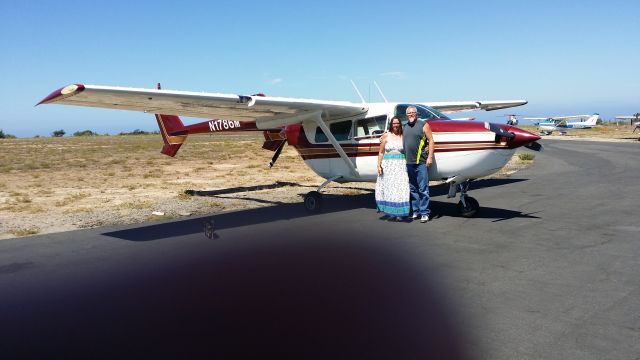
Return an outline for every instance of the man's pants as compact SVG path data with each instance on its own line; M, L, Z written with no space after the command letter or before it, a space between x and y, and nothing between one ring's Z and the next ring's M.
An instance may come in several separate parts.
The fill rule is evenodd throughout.
M410 187L411 205L413 214L430 215L429 202L429 191L428 186L429 182L428 177L428 171L425 164L406 164Z

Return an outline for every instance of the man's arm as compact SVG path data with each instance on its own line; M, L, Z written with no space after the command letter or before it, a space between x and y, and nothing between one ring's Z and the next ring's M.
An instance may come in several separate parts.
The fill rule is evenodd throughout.
M425 124L423 128L423 132L425 135L428 141L428 156L426 161L426 165L430 167L433 162L434 143L432 131L428 123L429 122L425 122Z

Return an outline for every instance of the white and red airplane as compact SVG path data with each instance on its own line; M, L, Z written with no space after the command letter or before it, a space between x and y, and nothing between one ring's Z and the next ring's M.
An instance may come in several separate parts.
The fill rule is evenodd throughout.
M311 169L327 181L304 197L305 208L312 212L320 210L322 203L321 190L331 182L375 182L377 178L377 157L381 138L391 117L398 116L406 122L405 110L409 106L416 105L420 118L428 121L432 129L435 145L434 163L429 169L430 180L444 180L450 185L449 198L460 192L459 212L466 217L474 216L479 207L478 201L466 194L472 180L497 172L510 160L516 148L524 146L537 151L542 149L537 135L509 125L478 122L452 121L443 113L480 110L496 110L527 104L525 100L404 103L357 103L293 98L267 97L262 94L244 95L175 91L151 89L72 84L54 91L38 104L60 104L130 110L155 114L164 142L161 153L174 157L189 134L225 131L263 131L265 138L263 148L275 151L269 166L274 164L285 144L293 146ZM183 124L178 115L214 119L190 125Z

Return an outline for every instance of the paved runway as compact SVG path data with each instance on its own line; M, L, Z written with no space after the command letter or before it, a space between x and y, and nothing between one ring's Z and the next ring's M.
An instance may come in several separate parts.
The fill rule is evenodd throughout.
M391 223L379 220L373 206L373 195L326 198L326 212L309 217L300 205L283 205L162 223L104 228L0 241L0 353L21 355L66 354L90 358L159 355L181 357L204 354L224 358L272 355L291 358L420 358L561 359L636 359L640 357L640 143L569 142L544 140L545 152L537 155L534 166L507 179L479 181L470 191L483 208L476 219L457 218L454 201L446 198L446 188L433 187L432 208L438 217L429 223ZM214 220L215 239L204 236L203 223Z

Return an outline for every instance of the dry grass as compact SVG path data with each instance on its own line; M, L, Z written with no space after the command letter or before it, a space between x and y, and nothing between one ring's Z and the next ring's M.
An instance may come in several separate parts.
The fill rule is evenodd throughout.
M72 194L65 197L61 200L55 202L56 207L57 206L65 206L79 201L90 196L90 194L88 193L74 193L76 194Z
M184 194L185 190L192 189L205 191L264 184L271 185L277 181L288 181L310 186L319 184L323 181L306 167L293 148L285 148L276 167L269 171L265 166L273 153L261 149L263 138L260 132L255 133L191 136L174 159L158 153L163 145L159 135L8 139L0 141L0 239L17 235L15 229L34 229L40 225L39 233L119 223L131 223L172 218L184 214L207 214L216 211L268 205L269 203L242 199L247 194L241 192L223 196L189 196ZM267 200L276 197L281 201L299 202L299 197L290 195L284 188L253 192L250 197ZM168 214L160 218L150 214L157 210ZM296 168L293 174L289 168Z
M36 227L32 227L34 228L18 228L10 229L6 232L8 233L18 237L28 236L38 234L40 231L40 229Z

